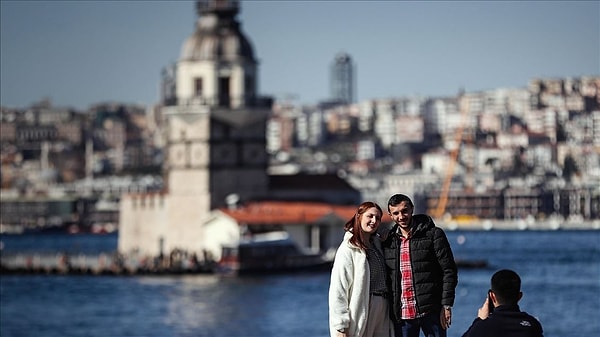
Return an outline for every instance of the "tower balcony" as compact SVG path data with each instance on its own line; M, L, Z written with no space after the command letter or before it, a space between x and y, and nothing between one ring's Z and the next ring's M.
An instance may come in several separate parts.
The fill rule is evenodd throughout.
M262 96L258 97L254 96L234 96L217 95L213 96L196 96L186 99L181 99L175 100L165 106L171 108L184 107L190 109L194 109L198 111L208 111L207 109L214 107L235 109L238 108L254 107L261 108L271 108L273 102L273 98L268 96Z
M196 7L198 15L204 15L209 13L213 13L236 14L239 12L239 0L196 0Z

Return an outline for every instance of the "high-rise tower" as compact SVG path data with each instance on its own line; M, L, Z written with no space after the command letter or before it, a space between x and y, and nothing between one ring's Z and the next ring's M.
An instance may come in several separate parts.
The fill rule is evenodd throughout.
M354 66L351 56L343 52L336 55L331 70L331 98L335 101L346 104L355 103L355 81Z

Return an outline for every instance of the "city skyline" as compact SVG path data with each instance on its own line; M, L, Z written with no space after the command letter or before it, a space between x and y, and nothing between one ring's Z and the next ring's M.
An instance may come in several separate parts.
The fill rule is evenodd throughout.
M352 57L356 67L356 100L416 95L425 96L452 96L460 90L476 91L507 87L525 87L531 78L553 78L591 76L600 74L600 3L595 1L469 2L262 1L242 1L238 17L243 31L252 43L259 65L259 91L262 95L293 99L300 104L312 104L330 98L329 70L336 54L346 52ZM79 2L64 1L38 2L2 0L1 5L1 105L8 107L24 107L47 97L56 105L84 109L95 103L112 101L151 105L159 102L160 73L162 68L178 60L182 44L195 30L196 15L194 1L116 2L93 1Z

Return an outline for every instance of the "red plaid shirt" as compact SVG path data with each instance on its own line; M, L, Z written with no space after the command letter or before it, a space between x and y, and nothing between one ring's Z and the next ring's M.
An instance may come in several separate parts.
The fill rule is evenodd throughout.
M410 236L406 237L401 236L400 259L401 287L401 299L402 309L401 315L403 319L414 319L418 317L413 280L412 268L411 264L409 244L410 240Z

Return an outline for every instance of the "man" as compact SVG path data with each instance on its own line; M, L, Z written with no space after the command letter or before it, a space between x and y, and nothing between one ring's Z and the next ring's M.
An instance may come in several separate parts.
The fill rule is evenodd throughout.
M446 337L446 330L450 327L456 287L458 282L457 268L450 245L443 230L435 225L430 216L423 214L413 215L414 207L413 203L407 195L397 194L391 197L388 202L388 212L394 222L393 226L383 244L390 287L392 292L390 309L395 328L396 337L418 337L422 329L426 337Z
M525 312L521 312L517 302L522 298L522 293L520 289L521 281L517 273L511 270L504 269L497 272L491 277L491 288L483 305L478 311L478 316L470 327L462 337L474 337L478 336L493 337L543 337L543 331L540 322L535 318ZM492 308L492 312L490 312L490 304L493 304Z

